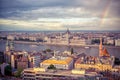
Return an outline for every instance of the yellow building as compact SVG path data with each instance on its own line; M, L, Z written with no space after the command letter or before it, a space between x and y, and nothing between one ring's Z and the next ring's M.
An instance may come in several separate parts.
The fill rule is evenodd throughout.
M97 68L97 65L96 65L92 63L88 63L82 62L81 58L79 58L75 63L74 65L75 69L86 69L93 68Z
M112 70L112 65L106 64L98 64L96 65L98 70L103 71L108 70Z
M95 57L89 56L81 57L76 61L74 65L75 69L81 69L79 68L86 69L93 68L101 71L108 70L112 70L112 68L114 64L114 56L110 56L110 55L107 50L107 49L104 48L103 50L102 39L103 38L100 38L99 53L99 57Z
M101 64L92 64L94 65L88 64L81 64L75 63L75 68L78 69L86 69L93 68L101 71L108 70L112 70L112 66L111 65Z
M52 64L58 69L71 69L73 66L73 59L70 57L65 57L57 56L59 57L54 57L43 61L43 62L40 63L40 66L43 67L47 68L48 66Z

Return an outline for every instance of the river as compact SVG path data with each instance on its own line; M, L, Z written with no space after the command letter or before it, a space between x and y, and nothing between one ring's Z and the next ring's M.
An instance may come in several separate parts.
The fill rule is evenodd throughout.
M79 46L75 46L67 47L69 46L55 45L46 45L40 44L40 45L26 44L15 43L14 46L14 50L16 51L20 51L24 50L30 52L34 51L38 52L42 50L49 49L47 48L54 50L62 51L66 50L70 50L71 47L74 49L74 52L83 53L87 54L88 55L94 56L98 56L99 52L99 47L98 46L96 47L91 47L87 48ZM120 47L106 47L110 55L120 58ZM5 47L6 41L2 40L0 42L0 51L5 51Z

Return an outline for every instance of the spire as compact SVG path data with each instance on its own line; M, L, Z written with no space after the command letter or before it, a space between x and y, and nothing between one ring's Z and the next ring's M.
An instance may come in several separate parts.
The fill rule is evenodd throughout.
M100 38L100 49L102 49L102 38Z
M105 56L109 57L110 55L108 52L106 48L103 49L102 45L103 47L102 42L102 38L100 38L99 51L99 56Z
M68 27L66 33L69 34L70 34L69 28Z
M102 38L100 38L99 50L99 56L102 56Z
M67 44L69 47L70 39L69 41L70 36L70 32L68 27L66 32L65 32Z

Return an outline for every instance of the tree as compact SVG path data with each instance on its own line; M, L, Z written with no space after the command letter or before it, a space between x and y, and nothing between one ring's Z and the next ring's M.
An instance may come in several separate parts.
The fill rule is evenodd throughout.
M56 67L52 64L50 65L49 65L47 69L56 69Z
M5 67L5 75L10 76L12 75L12 69L10 65L9 65Z
M20 68L16 70L18 71L13 75L16 77L20 77L21 75L21 73L23 70L24 69Z
M74 54L74 51L72 47L71 50L71 54Z
M99 44L100 42L100 40L98 39L93 39L91 43L94 44Z
M46 49L47 52L51 52L53 50L50 49Z
M115 56L115 62L114 60L115 65L120 65L120 61L118 57L117 59Z

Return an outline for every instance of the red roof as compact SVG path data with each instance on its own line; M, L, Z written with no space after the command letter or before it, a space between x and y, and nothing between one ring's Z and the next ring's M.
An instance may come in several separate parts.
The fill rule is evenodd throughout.
M110 56L110 55L105 47L102 51L102 56Z

